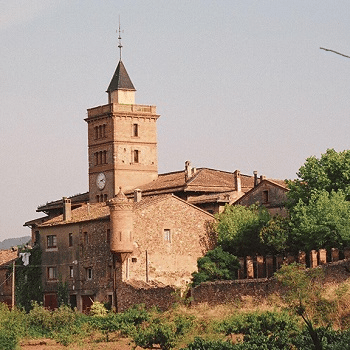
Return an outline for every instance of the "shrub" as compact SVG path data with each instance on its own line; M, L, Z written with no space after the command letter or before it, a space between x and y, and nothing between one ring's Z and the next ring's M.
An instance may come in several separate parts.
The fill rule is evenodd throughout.
M97 301L94 301L90 309L90 315L93 316L103 316L107 315L107 310L103 304Z
M196 337L193 342L187 345L187 347L180 349L183 350L232 350L236 349L234 345L230 342L229 341L215 340L205 340L201 338L197 337Z
M6 328L0 328L0 349L3 350L13 350L17 349L18 345L18 339L14 331L15 330L4 329Z

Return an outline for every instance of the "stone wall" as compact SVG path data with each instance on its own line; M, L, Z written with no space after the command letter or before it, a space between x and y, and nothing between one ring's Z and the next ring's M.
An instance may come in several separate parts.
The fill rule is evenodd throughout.
M128 281L120 284L117 289L117 311L122 312L134 305L141 304L145 304L147 308L152 308L150 307L156 306L162 310L166 310L170 308L172 304L176 302L177 296L177 290L173 287L164 285L157 283L147 283L139 281Z
M245 280L223 281L205 282L191 289L191 295L193 299L193 304L206 303L212 305L223 304L223 303L239 301L248 296L253 297L256 301L280 290L280 286L273 277L271 278L265 278ZM340 261L329 263L318 267L324 270L325 279L324 283L341 283L350 278L350 259L345 259Z

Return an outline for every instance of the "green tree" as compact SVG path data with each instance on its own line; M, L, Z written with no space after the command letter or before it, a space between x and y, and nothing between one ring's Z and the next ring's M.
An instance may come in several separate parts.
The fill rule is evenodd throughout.
M346 195L341 191L335 192L333 191L329 193L325 190L310 194L311 195L307 205L301 200L296 204L291 212L291 234L294 246L307 250L323 248L329 249L334 248L342 248L350 245L350 202L346 200Z
M225 251L219 246L214 249L207 252L206 255L198 259L197 263L198 267L198 272L191 273L193 277L192 282L193 287L203 282L207 281L222 280L232 280L237 278L237 271L240 265L237 257Z
M286 251L287 249L291 249L290 241L291 237L290 232L291 234L290 219L287 217L283 217L279 215L271 218L263 228L261 229L259 234L261 242L266 245L269 249L271 253L278 253Z
M255 253L259 253L263 254L266 250L266 246L262 243L259 235L260 231L267 223L271 218L266 208L255 205L248 207L238 205L236 206L229 206L227 205L223 213L217 215L218 220L215 229L218 235L218 245L222 247L223 250L235 255L249 255Z
M301 166L297 174L298 179L292 181L288 181L288 186L290 190L288 194L288 204L289 208L293 208L300 200L306 204L308 204L313 193L325 190L329 193L336 191L342 190L347 200L350 200L350 150L345 150L337 153L334 149L327 149L326 153L322 154L320 158L314 156L307 158L303 166Z

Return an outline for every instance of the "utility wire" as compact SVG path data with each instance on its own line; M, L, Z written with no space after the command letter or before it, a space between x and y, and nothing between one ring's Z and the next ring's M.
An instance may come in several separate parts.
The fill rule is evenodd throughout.
M319 48L326 51L329 51L337 54L347 58L350 58L350 56L346 55L343 54L333 50L324 48L322 47Z

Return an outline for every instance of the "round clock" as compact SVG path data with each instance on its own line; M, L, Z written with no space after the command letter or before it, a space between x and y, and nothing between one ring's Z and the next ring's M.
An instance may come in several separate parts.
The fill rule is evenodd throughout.
M106 177L104 173L100 173L97 175L96 182L97 186L100 190L104 189L106 182Z

